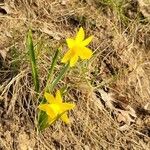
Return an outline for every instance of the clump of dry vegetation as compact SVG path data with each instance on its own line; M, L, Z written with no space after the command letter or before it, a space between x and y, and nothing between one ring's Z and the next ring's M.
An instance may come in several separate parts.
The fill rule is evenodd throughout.
M42 150L57 149L86 149L107 149L122 150L127 149L146 150L150 149L150 74L150 22L149 3L145 1L122 0L118 1L112 0L45 0L40 1L36 0L16 0L6 1L0 2L0 72L0 149L5 150L25 150L38 149ZM59 83L58 87L68 88L65 97L66 100L71 100L76 104L76 108L70 113L71 121L71 125L66 125L59 121L54 124L41 133L38 133L36 128L37 124L37 109L38 103L36 99L31 73L29 58L25 43L28 30L32 27L37 59L37 63L39 70L39 77L41 85L40 90L45 87L47 75L47 69L52 61L52 57L56 50L60 45L64 45L60 58L62 57L67 49L64 44L66 37L72 37L81 25L88 35L94 35L94 39L90 47L94 52L93 56L88 63L80 62L71 70L67 74ZM57 63L56 72L57 74L60 70L61 63Z

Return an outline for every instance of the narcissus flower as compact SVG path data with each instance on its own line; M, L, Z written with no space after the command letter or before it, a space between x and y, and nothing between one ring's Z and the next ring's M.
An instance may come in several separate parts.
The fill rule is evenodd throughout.
M52 95L46 92L44 95L47 101L47 104L40 104L38 107L40 110L45 111L48 116L48 123L51 124L54 122L60 117L62 120L63 121L67 124L69 123L69 119L67 115L67 111L73 109L75 106L75 104L69 103L63 103L63 102L59 89L56 93L56 96L55 97Z
M69 48L69 49L65 55L64 56L62 60L63 63L65 63L69 61L70 61L70 67L74 66L78 60L79 58L79 57L84 60L85 59L90 59L92 55L92 53L91 49L90 49L86 47L92 40L93 36L91 36L86 39L83 38L85 38L85 34L83 29L82 26L79 30L79 32L78 32L76 37L74 38L76 39L72 39L70 38L66 39L67 44Z

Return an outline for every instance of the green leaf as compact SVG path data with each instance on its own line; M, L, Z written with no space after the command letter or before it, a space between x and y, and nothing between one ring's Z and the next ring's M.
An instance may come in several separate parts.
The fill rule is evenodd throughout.
M60 50L59 48L58 48L55 53L54 57L53 57L51 66L48 72L47 83L46 88L49 82L50 82L51 76L53 73L55 66L57 62Z
M54 89L58 82L62 79L64 75L67 71L69 67L69 63L65 65L64 66L57 77L50 83L50 86L47 86L47 90L50 92Z
M37 66L36 61L34 48L32 38L32 32L30 29L27 36L27 40L26 43L30 58L32 72L33 82L34 82L35 90L38 94L39 91L39 81L38 77Z
M39 131L41 131L48 127L49 126L48 119L48 115L43 111L39 111L38 116L38 127Z

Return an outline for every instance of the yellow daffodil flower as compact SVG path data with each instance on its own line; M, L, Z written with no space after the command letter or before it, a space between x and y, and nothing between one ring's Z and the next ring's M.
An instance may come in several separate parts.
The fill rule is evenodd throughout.
M44 95L48 103L46 104L40 104L38 107L40 110L45 111L48 116L48 120L49 124L52 124L54 122L60 117L62 120L63 121L67 124L69 123L69 119L67 115L67 112L65 112L72 109L76 106L74 104L68 103L63 103L62 100L63 102L59 89L56 93L56 96L55 97L52 95L46 92Z
M62 60L63 63L65 63L69 61L70 61L70 67L74 66L78 60L79 58L79 57L84 60L85 59L90 59L92 55L92 51L88 48L86 46L92 41L93 37L94 36L91 36L86 39L83 38L85 38L85 34L83 29L82 26L79 30L75 39L71 39L71 38L66 39L67 44L69 48L68 52L65 54Z

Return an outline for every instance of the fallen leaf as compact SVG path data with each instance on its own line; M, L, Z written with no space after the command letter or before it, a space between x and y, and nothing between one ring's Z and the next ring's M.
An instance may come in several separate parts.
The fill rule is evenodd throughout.
M136 117L130 114L132 113L129 111L117 109L115 110L118 111L118 114L117 118L118 122L123 122L128 125L129 125L133 122L135 122L135 119Z
M95 92L93 92L92 95L91 99L97 107L101 110L105 109L104 108L104 107L101 102L99 98L97 97Z
M118 128L120 131L124 131L129 130L129 125L125 124L123 125Z
M98 92L100 93L102 101L103 100L105 102L105 106L104 106L101 102L100 99L96 98L95 94L94 96L93 94L93 99L96 100L96 104L100 109L104 109L104 107L106 106L107 107L111 110L116 117L117 120L120 125L119 129L123 131L124 130L128 129L131 124L131 123L135 122L135 120L137 117L135 110L129 105L125 105L120 101L114 98L115 93L108 93L101 89L99 89ZM117 104L120 106L119 108L114 105ZM124 125L121 124L124 123Z
M11 10L9 6L10 5L4 4L0 6L0 14L4 15L9 14L11 14L12 11Z
M2 50L0 50L0 54L5 61L7 54L8 50L6 49Z
M150 110L150 103L147 103L144 107L145 110Z
M113 102L114 101L113 94L112 93L108 93L101 89L98 90L98 91L101 95L101 97L104 101L106 104L106 106L112 110L114 109Z
M134 122L136 121L134 120L138 117L137 116L134 109L128 105L126 108L126 110L116 109L114 110L118 111L117 120L117 121L121 123L122 122L123 122L128 125L129 125Z
M0 7L0 14L4 14L3 15L7 14L6 10L4 8Z
M61 40L61 34L57 32L53 31L47 28L49 27L45 26L41 29L40 30L40 31L45 33L49 35L55 39L56 40Z

